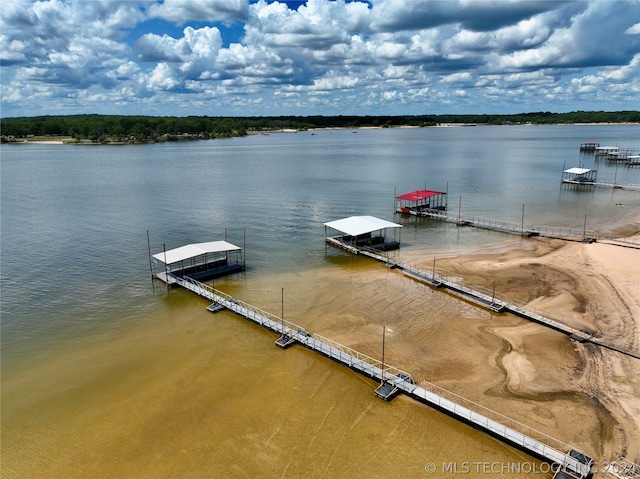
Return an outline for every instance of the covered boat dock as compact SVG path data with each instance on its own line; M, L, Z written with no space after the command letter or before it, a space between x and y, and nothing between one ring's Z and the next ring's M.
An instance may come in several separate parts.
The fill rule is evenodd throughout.
M186 277L201 280L205 280L235 272L243 271L245 267L241 248L225 241L215 241L202 243L190 244L153 255L152 257L156 266L160 263L164 266L162 271L156 273L155 277L169 284L175 283L174 277Z
M563 171L562 183L572 184L577 185L595 185L596 179L597 171L595 170L584 168L575 167Z
M435 212L442 212L447 210L447 194L444 192L422 189L400 195L395 197L396 208L396 212L406 214L411 214L419 216L431 214Z
M597 148L601 146L599 142L582 142L580 145L580 151L596 151Z
M595 156L600 157L610 158L614 158L618 156L619 152L619 146L598 146L595 150Z
M371 249L379 251L388 251L400 248L400 231L401 225L371 216L352 216L347 218L325 223L325 236L327 242L351 251L361 249ZM393 232L393 238L390 238L389 231Z

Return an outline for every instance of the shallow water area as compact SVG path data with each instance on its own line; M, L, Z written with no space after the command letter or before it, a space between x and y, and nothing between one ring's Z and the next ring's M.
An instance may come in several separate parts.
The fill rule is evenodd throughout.
M377 384L298 346L285 351L274 346L275 336L227 312L212 315L205 310L206 302L180 290L157 294L160 307L153 317L144 318L88 342L68 344L54 356L28 365L27 370L4 376L3 467L7 477L41 476L54 477L172 477L188 475L199 477L242 477L258 474L262 477L376 477L383 474L423 477L427 463L461 468L470 461L541 464L524 454L405 397L386 404L372 394ZM370 310L358 306L347 312L361 323L340 335L344 341L355 341L374 356L378 330L364 324L375 307ZM294 287L297 280L313 281L307 275L276 277L286 290L295 289L301 303L284 304L294 314L304 315L315 308L317 290ZM321 293L338 295L348 283L353 287L375 272L365 263L363 271L346 280L337 272L319 271L318 285L334 279L335 286L322 288ZM399 327L389 334L389 354L393 359L394 332L417 344L421 341ZM270 284L254 284L250 293L258 297ZM323 329L330 321L322 316L309 325ZM345 309L339 304L326 309L326 316ZM369 287L379 291L379 278ZM381 311L380 321L391 313ZM525 473L514 477L535 477ZM397 283L397 278L381 279ZM238 295L249 293L239 288Z

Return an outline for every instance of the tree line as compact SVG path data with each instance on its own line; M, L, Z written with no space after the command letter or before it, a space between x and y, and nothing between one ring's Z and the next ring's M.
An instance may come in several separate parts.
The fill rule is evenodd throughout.
M619 111L615 112L593 111L577 111L566 113L537 112L501 115L484 114L478 115L415 115L393 116L372 115L358 116L276 116L270 117L150 116L100 115L95 114L85 115L23 117L4 118L0 120L0 136L3 142L20 141L32 137L64 137L70 141L98 143L176 141L186 139L205 139L244 136L252 132L269 131L283 129L305 130L316 128L352 128L365 127L434 126L440 124L475 124L482 125L604 123L640 123L640 111Z

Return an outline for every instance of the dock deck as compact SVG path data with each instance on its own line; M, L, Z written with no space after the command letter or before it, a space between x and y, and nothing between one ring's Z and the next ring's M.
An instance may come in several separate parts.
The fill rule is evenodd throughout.
M459 226L468 226L524 236L526 237L537 236L542 236L550 238L563 239L578 241L586 236L589 237L595 235L595 232L568 228L541 226L533 226L493 219L468 216L457 214L452 214L446 211L430 210L424 210L418 213L410 212L411 215L453 223ZM396 213L407 214L401 210L397 210Z
M409 213L410 215L453 223L459 226L467 226L479 228L511 234L515 234L526 237L539 236L554 239L558 239L570 241L584 241L591 242L598 239L597 232L585 229L581 229L550 226L528 225L487 218L474 217L457 214L453 214L446 211L430 210L424 210L418 213L414 212ZM403 214L408 214L401 210L396 210L396 213ZM640 192L640 185L630 185L636 187ZM613 183L606 186L614 187ZM604 183L597 183L597 185L604 185Z
M386 400L390 399L396 394L401 393L430 406L547 462L557 465L562 471L566 471L579 479L587 478L591 474L592 459L569 445L445 390L433 384L426 382L416 385L408 373L363 354L351 348L316 334L311 334L301 327L234 298L194 279L170 274L172 282L209 300L216 306L221 306L269 330L281 335L277 342L290 345L297 343L366 376L379 381L380 385L376 390L376 395Z

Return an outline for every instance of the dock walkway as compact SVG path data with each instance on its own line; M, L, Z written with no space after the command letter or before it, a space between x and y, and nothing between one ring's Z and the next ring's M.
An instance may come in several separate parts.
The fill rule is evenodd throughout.
M433 219L457 224L459 226L469 226L529 237L535 236L572 241L585 241L592 242L602 240L607 240L610 238L599 237L596 232L584 229L579 229L562 227L531 225L525 225L521 223L516 223L493 219L451 214L447 211L435 210L423 210L419 212L410 212L411 215ZM406 214L406 213L398 209L395 213ZM640 184L637 189L640 190Z
M546 226L532 226L499 220L469 216L451 214L447 211L431 210L424 210L418 213L410 213L416 216L439 220L457 224L459 226L469 226L529 237L534 236L540 236L552 238L579 241L586 237L595 238L596 236L595 232L582 229L578 229ZM404 213L398 210L397 213Z
M230 296L194 279L176 276L169 273L171 282L210 300L213 304L209 307L212 311L221 306L269 330L281 335L278 341L281 345L297 343L373 379L380 381L381 385L375 393L388 399L396 392L400 392L521 449L532 455L557 466L557 471L568 473L572 477L582 479L590 476L593 459L578 451L573 447L545 434L463 398L433 384L426 382L416 385L408 373L377 360L341 344L316 334L311 334L301 327ZM383 388L387 392L379 393Z
M387 268L401 270L403 274L417 280L428 284L436 288L444 288L466 299L497 312L508 312L543 325L568 335L571 339L581 342L587 342L598 345L640 360L640 353L615 345L601 337L597 337L585 330L570 325L565 322L556 320L529 310L512 302L503 300L494 294L488 294L461 284L429 271L417 269L381 255L377 252L363 248L345 248L344 244L336 239L330 237L326 239L327 243L356 254L361 254L386 264Z

